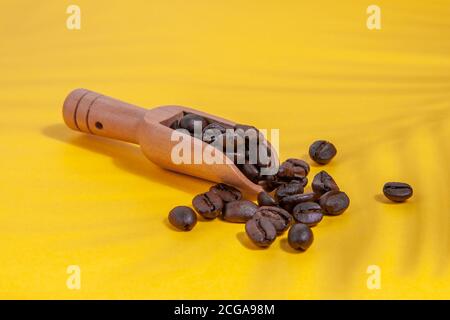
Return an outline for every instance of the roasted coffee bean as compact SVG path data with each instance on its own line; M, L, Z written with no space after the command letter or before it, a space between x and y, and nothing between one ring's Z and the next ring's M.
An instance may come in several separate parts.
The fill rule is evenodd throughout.
M245 226L245 230L248 236L253 243L258 246L263 247L267 247L271 245L275 239L277 234L276 230L274 226L269 219L265 218L266 217L262 217L257 219L252 219L248 221Z
M259 171L256 165L248 163L244 163L246 164L238 165L244 175L250 180L255 183L257 183L259 179Z
M318 203L314 202L303 202L295 206L293 210L293 215L295 220L308 226L312 227L318 224L322 220L323 216L322 208Z
M223 209L222 216L223 219L230 222L241 223L245 222L251 219L254 215L258 208L258 206L252 202L247 200L239 200L226 203Z
M296 180L293 180L288 183L283 184L277 188L277 189L275 193L275 197L279 202L284 197L296 194L300 194L303 193L304 189L302 183Z
M280 206L289 212L292 212L294 207L298 204L301 203L305 202L314 201L318 199L318 195L317 194L312 192L313 193L297 194L284 197L280 200Z
M312 188L314 192L320 195L321 195L329 191L336 191L340 190L333 178L325 171L321 171L317 174L316 174L312 182Z
M206 126L203 130L203 141L207 143L212 143L219 137L223 134L225 133L226 129L225 127L218 123L210 123L210 124Z
M201 127L199 128L202 130L208 125L208 121L204 118L198 115L194 114L187 114L185 115L184 115L179 124L180 128L182 128L188 130L192 135L194 132L194 125L196 122L200 122ZM196 125L199 126L199 124Z
M406 183L396 182L389 182L384 185L383 190L384 195L390 200L396 202L401 202L405 201L410 198L413 194L413 190L411 186L410 185Z
M192 204L198 213L206 219L214 219L220 214L223 207L223 202L220 196L215 193L209 190L208 192L198 195L192 200Z
M288 242L291 247L297 250L301 250L305 251L310 247L314 239L313 234L311 230L307 225L300 223L295 223L290 229L288 233Z
M175 130L179 128L179 120L176 120L172 122L170 126L171 129Z
M346 193L339 191L330 191L320 196L319 203L325 213L329 215L340 215L348 208L350 201Z
M259 179L258 183L266 192L271 192L280 186L283 182L278 181L277 177L274 175L269 175L265 176L260 176L260 181Z
M169 222L176 228L184 231L188 231L192 229L196 225L197 221L197 217L195 212L189 207L185 206L177 206L170 211L168 217Z
M331 143L327 141L323 140L317 140L319 141L315 141L310 147L309 150L309 154L312 160L313 160L319 164L326 164L330 162L332 158L336 155L337 151L334 145Z
M228 202L239 200L241 200L242 196L241 192L237 189L229 185L223 184L222 182L211 187L210 190L211 191L217 194L225 203Z
M265 192L260 192L257 197L258 205L261 206L277 206L277 202L269 193Z
M281 208L272 206L263 206L258 209L252 219L258 219L263 217L267 218L271 221L274 226L276 230L278 235L281 234L288 229L291 224L293 220L291 215L288 212Z
M303 178L307 176L310 170L309 164L302 160L298 159L290 158L284 162L280 165L279 170L277 174L280 179L290 179L288 180L299 178Z

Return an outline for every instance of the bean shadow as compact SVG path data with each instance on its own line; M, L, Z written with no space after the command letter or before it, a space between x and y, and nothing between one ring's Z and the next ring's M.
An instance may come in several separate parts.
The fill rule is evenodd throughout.
M386 198L383 194L380 193L376 195L375 194L374 198L376 201L384 204L397 205L401 203L397 202L391 201L390 200Z
M241 232L243 231L239 232L236 235L237 240L246 248L250 250L260 251L261 250L265 250L265 248L259 247L254 244L248 237L245 232Z
M131 174L144 177L153 182L157 182L171 188L175 188L188 194L192 194L199 193L210 188L208 182L201 179L165 170L154 164L146 158L137 145L91 135L77 133L72 131L62 124L54 124L41 129L42 134L57 141L69 144L86 150L104 155L111 158L115 166L122 170L125 170Z
M291 254L301 254L305 252L301 250L296 250L291 247L288 242L288 239L286 238L284 238L280 240L280 248L284 251Z

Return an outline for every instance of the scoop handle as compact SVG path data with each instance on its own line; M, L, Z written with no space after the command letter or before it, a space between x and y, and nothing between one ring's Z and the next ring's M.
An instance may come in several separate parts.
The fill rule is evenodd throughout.
M138 144L137 134L139 126L148 110L86 89L76 89L70 93L66 98L63 105L63 117L67 126L74 130Z

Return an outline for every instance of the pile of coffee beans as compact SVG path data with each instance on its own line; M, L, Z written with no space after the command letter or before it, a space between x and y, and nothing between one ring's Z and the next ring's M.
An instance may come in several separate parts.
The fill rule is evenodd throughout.
M313 178L311 184L311 192L304 192L308 183L309 165L305 160L290 158L282 163L274 175L261 175L261 169L270 165L270 150L263 137L256 128L245 125L237 125L232 128L224 124L216 122L194 114L185 114L181 119L172 123L170 127L175 130L182 129L186 130L193 136L220 149L241 171L249 180L260 185L265 191L258 194L257 203L242 198L242 194L238 189L222 183L212 186L210 190L194 197L192 205L196 212L206 220L218 218L232 223L245 223L245 231L250 240L259 247L269 247L277 237L288 231L287 239L290 246L295 249L305 251L310 247L314 239L311 228L317 226L325 216L336 216L341 214L349 207L350 201L346 193L342 191L331 175L322 169ZM188 206L178 206L170 211L168 221L179 230L190 231L197 223L196 213ZM311 144L309 151L310 159L321 165L329 163L337 153L336 147L330 141L318 140ZM405 183L390 182L385 184L383 191L386 197L395 202L402 202L411 197L413 192L411 186ZM262 142L267 151L265 156L258 153L258 159L251 159L250 150L259 147ZM228 147L230 140L233 147L231 152ZM203 128L198 136L197 127Z
M277 237L288 231L288 242L291 247L298 250L307 250L313 242L313 234L311 228L319 224L325 215L333 216L342 214L349 206L349 199L345 192L341 191L334 179L325 171L320 171L314 176L311 184L312 192L303 193L308 183L309 165L305 160L289 158L280 165L277 173L269 178L264 179L266 191L259 193L257 199L257 203L242 198L242 193L236 188L222 183L212 186L209 191L195 196L192 201L192 206L199 215L208 220L219 218L225 221L236 223L245 223L245 231L250 240L259 247L269 247ZM178 229L187 231L193 229L197 220L194 212L190 207L181 206L173 209L169 214L169 222ZM315 142L311 149L317 149L313 156L320 158L320 161L330 160L336 154L336 150L330 142ZM189 119L179 124L188 130L193 129L190 120L195 117L189 117ZM207 123L207 126L217 126L217 123ZM212 139L208 134L208 141ZM197 121L203 121L196 117ZM334 152L328 152L333 148Z
M264 137L257 128L248 125L236 124L234 127L208 119L195 114L187 113L179 120L174 120L169 127L175 130L185 129L191 136L199 139L206 143L210 144L225 154L240 170L249 180L260 185L266 190L271 191L280 184L277 180L277 175L268 175L262 174L261 169L271 165L271 150ZM287 175L296 173L288 171ZM198 129L196 133L196 126Z

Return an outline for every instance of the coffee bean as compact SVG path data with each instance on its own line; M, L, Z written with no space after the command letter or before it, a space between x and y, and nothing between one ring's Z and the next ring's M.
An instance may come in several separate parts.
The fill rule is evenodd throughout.
M288 212L281 208L272 206L261 206L256 212L253 219L257 219L263 217L268 218L274 226L276 230L278 235L281 234L288 229L292 222L292 216Z
M198 213L206 219L213 219L217 217L220 213L223 207L223 202L220 196L215 193L209 190L208 192L198 195L192 200L192 204Z
M248 236L255 245L262 247L267 247L271 245L275 239L277 234L274 226L270 220L264 217L261 217L257 219L252 219L248 221L245 226L245 230Z
M290 180L298 178L303 178L307 176L310 170L309 164L304 161L299 159L290 158L281 164L279 168L278 174L277 174L280 179L286 179Z
M278 180L275 175L269 175L267 176L262 177L262 179L258 181L258 184L267 192L271 192L284 183L279 181Z
M176 228L184 231L188 231L192 229L196 225L197 221L197 217L194 211L190 208L186 206L177 206L170 211L168 217L169 222Z
M205 127L204 126L203 133L203 141L207 143L212 143L219 137L223 134L225 133L226 129L225 127L218 123L214 122L215 123L211 123Z
M210 190L211 191L217 194L225 203L228 202L239 200L241 200L242 196L241 192L237 189L229 185L223 184L222 182L211 187Z
M317 140L319 141L315 141L310 147L309 150L309 154L312 160L313 160L319 164L326 164L330 162L332 158L336 155L337 151L334 145L331 143L327 141L323 140Z
M320 195L332 190L336 191L340 190L333 178L325 171L321 171L317 174L316 174L313 180L312 184L312 188L314 192Z
M329 215L340 215L348 208L350 201L346 193L339 191L330 191L320 196L319 203L325 213Z
M315 202L303 202L295 206L293 210L293 215L295 220L308 226L312 227L318 224L323 218L323 214L321 206Z
M288 242L291 247L295 249L304 251L308 249L311 245L314 239L313 234L311 230L307 225L300 223L295 223L290 229L288 233Z
M304 189L302 183L296 180L293 180L288 183L286 183L278 187L275 193L275 198L280 202L282 198L290 195L299 194L303 193Z
M191 134L194 133L194 125L196 122L200 122L201 126L200 130L202 130L208 125L208 121L204 118L198 115L194 114L187 114L180 120L179 127L188 130Z
M258 205L261 206L276 206L277 204L277 202L269 193L265 192L260 192L257 197Z
M259 179L259 171L256 165L248 163L244 163L246 164L238 165L244 175L250 180L255 183L257 183Z
M405 201L410 198L413 194L413 190L411 186L410 185L406 183L396 182L389 182L384 185L383 190L384 195L390 200L396 202L401 202Z
M292 212L294 207L298 204L301 203L305 202L314 201L318 199L318 195L315 193L306 193L304 194L297 194L284 197L280 200L280 206L289 212Z
M251 219L254 215L258 208L258 206L252 202L247 200L239 200L226 203L223 209L222 216L223 219L230 222L241 223L245 222Z

